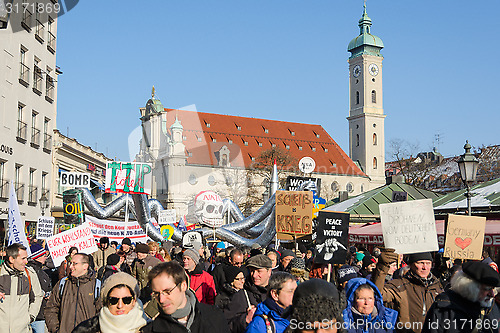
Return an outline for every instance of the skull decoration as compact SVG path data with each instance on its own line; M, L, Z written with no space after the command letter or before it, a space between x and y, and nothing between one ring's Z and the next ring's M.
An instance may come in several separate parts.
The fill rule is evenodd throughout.
M203 191L196 195L194 202L195 214L198 223L206 225L210 227L221 227L223 220L222 215L223 207L223 203L221 197L213 191Z

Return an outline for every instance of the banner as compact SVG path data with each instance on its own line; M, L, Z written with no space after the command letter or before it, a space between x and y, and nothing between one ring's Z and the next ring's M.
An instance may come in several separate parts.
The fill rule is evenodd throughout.
M280 191L282 190L276 192L276 228L279 238L283 236L279 234L303 235L312 234L312 220L313 198L313 192L309 191ZM286 236L284 238L289 239Z
M65 224L83 224L85 221L82 190L78 189L71 189L63 192L63 202L64 220Z
M159 211L158 222L159 225L174 224L176 221L176 210L174 209L164 209L166 210L161 210Z
M105 184L105 193L119 193L142 194L151 195L152 177L152 163L125 163L113 161L114 162L107 162Z
M8 245L15 243L19 243L26 247L27 249L28 256L31 255L30 247L27 239L25 229L25 225L21 218L19 207L15 190L14 185L12 181L10 181L10 186L8 218L9 223L8 226L9 227L8 234Z
M46 239L52 237L54 233L54 224L55 220L54 217L42 216L38 217L37 226L36 238L39 239Z
M318 223L316 231L316 254L314 260L315 263L321 263L344 264L347 255L348 247L348 239L350 214L341 212L330 212L320 211L317 220Z
M137 221L128 221L127 226L127 231L125 234L125 221L120 221L102 220L91 216L86 216L86 220L88 223L96 239L100 239L102 237L108 237L110 241L116 241L121 244L122 239L126 237L130 238L132 242L138 243L139 242L143 243L147 243L147 236L142 228Z
M481 260L482 256L483 244L485 236L486 217L458 215L449 214L445 235L445 243L443 256L455 259L466 259Z
M60 266L68 254L69 249L74 246L78 248L79 252L90 254L98 250L94 237L88 222L79 226L53 236L47 239L47 245L55 266L56 267Z
M431 251L438 251L437 234L433 208L431 199L424 199L422 200L404 201L379 205L380 215L385 247L394 249L398 254L407 254Z

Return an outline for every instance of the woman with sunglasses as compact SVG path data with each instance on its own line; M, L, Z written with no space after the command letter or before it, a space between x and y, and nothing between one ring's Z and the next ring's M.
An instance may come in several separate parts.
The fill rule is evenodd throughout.
M140 292L137 280L127 273L120 272L114 274L107 278L103 286L100 294L100 298L103 303L103 306L98 315L79 324L73 331L73 333L96 333L100 332L104 333L121 332L139 332L140 328L146 325L149 320L144 313L142 304L138 297Z
M215 305L220 308L223 312L226 311L233 295L237 292L242 289L245 281L245 277L243 272L240 267L228 265L224 267L225 282L222 287L220 293L217 294L215 300Z

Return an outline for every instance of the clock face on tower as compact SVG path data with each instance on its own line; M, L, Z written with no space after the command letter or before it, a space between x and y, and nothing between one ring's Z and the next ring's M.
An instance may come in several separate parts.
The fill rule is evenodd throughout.
M372 63L371 65L370 63L368 70L369 72L372 76L376 76L378 74L379 70L378 66L376 64Z
M353 76L357 78L357 76L358 78L361 72L361 68L360 65L356 65L355 67L354 65L353 72Z

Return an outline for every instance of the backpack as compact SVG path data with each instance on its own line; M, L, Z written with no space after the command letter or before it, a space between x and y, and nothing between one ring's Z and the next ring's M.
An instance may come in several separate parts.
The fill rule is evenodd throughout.
M95 303L98 299L100 294L101 288L101 280L97 279L95 281L94 297L95 297L94 301ZM63 277L59 282L59 297L62 298L64 287L68 277Z
M276 331L275 325L273 320L269 316L264 314L257 315L263 318L265 322L266 328L266 333L275 333Z

